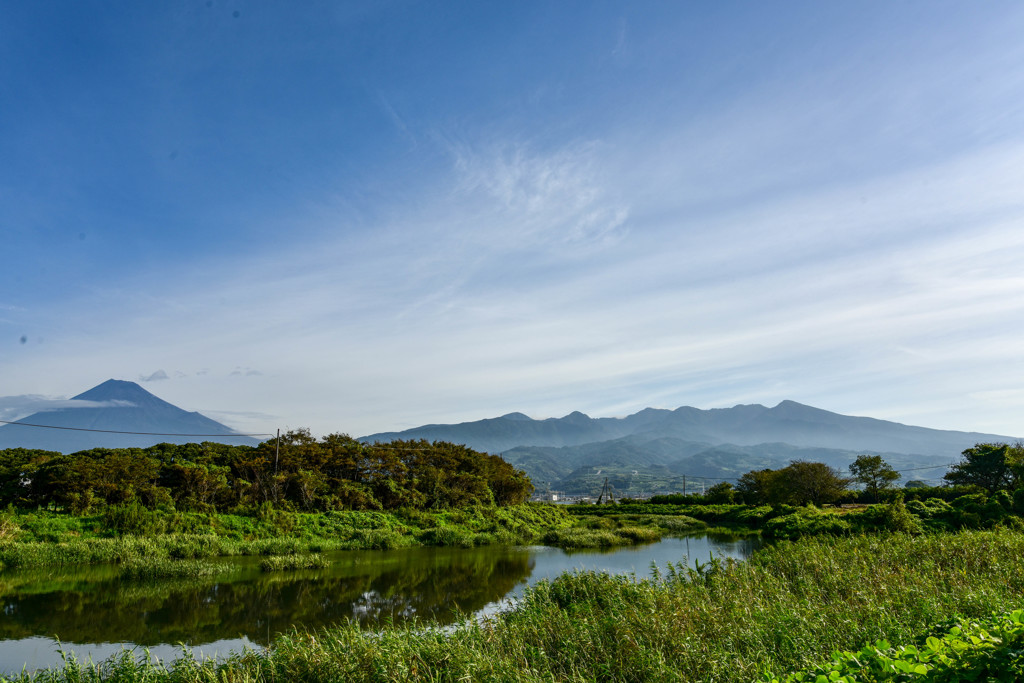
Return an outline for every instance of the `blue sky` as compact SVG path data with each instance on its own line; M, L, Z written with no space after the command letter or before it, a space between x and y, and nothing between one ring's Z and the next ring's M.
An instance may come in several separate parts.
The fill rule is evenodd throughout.
M164 399L250 432L299 427L354 435L520 412L545 418L579 410L594 416L621 416L649 406L708 408L791 399L835 411L933 427L1024 436L1024 6L1014 2L514 3L252 3L216 1L179 3L1 2L0 44L0 417L11 420L112 378L135 380Z

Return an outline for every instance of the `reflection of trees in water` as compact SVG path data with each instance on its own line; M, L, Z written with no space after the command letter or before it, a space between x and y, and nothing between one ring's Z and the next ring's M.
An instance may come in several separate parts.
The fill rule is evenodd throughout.
M310 571L254 575L204 584L195 579L152 582L125 582L107 577L94 581L83 580L51 590L34 588L31 582L8 590L0 599L0 638L9 639L48 634L70 642L131 642L141 645L184 642L196 644L243 636L265 645L272 636L296 626L311 629L353 619L370 628L415 619L446 623L461 613L471 613L504 596L529 575L533 564L528 553L484 548L463 550L433 549L379 557L387 562L357 562L339 557L339 566Z

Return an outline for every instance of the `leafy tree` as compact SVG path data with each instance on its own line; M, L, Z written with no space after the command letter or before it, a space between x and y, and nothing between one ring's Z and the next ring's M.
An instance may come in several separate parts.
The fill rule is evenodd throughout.
M856 481L863 485L874 501L878 502L880 492L891 487L900 477L899 473L895 470L878 455L860 455L850 466L850 471Z
M744 502L748 504L763 504L770 501L771 486L775 471L770 469L764 469L745 473L741 476L736 486L736 491L741 495Z
M20 449L0 450L0 504L53 505L81 513L96 505L151 508L171 502L180 510L221 511L241 506L253 509L318 511L351 509L446 508L474 505L511 505L526 501L533 488L528 477L498 456L477 452L463 445L442 442L406 441L367 445L339 433L318 440L305 429L290 431L255 447L211 443L159 444L146 449L95 449L68 455Z
M805 505L809 504L820 505L834 502L840 498L852 480L840 476L835 469L822 462L792 461L790 465L774 472L769 481L769 496L772 502Z
M720 482L708 488L704 495L705 501L711 504L733 504L736 495L736 491L731 483L727 482Z
M1019 445L981 443L962 451L963 461L953 466L943 477L950 485L979 485L991 494L999 490L1016 488L1022 469L1021 463L1024 447Z
M0 450L0 505L27 505L33 503L31 483L38 466L42 463L61 454L57 452L19 448Z

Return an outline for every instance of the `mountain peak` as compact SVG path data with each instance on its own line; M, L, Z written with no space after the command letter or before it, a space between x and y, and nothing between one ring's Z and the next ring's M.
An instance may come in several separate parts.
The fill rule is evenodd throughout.
M232 429L197 412L188 412L152 394L134 382L110 379L72 398L84 403L30 415L19 422L43 425L57 429L34 428L30 430L18 424L0 426L0 449L14 447L37 448L68 453L98 447L144 447L164 441L176 443L203 440L220 441L224 443L257 445L256 439L236 435Z
M791 400L784 400L771 409L771 412L789 417L804 416L802 417L813 416L835 415L828 411Z
M512 412L501 416L500 420L501 419L517 421L530 421L533 419L523 413L519 412Z
M119 401L128 403L139 408L162 409L177 408L171 404L159 398L134 382L122 380L110 379L74 397L74 399L102 402Z
M122 380L108 379L100 384L80 394L73 397L73 399L84 400L129 400L133 397L146 396L154 396L135 382Z

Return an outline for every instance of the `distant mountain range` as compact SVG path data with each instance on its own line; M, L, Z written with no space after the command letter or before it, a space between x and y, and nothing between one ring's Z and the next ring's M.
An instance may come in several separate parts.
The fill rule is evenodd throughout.
M72 407L34 413L11 424L0 426L0 449L21 447L69 453L99 447L116 448L145 447L160 443L182 443L210 441L239 445L257 445L259 440L249 437L236 435L234 430L197 412L188 412L160 399L133 382L112 379L72 398L95 403L96 407ZM52 428L29 427L22 424L45 425ZM148 434L122 434L109 432L139 432ZM204 436L171 436L180 434Z
M772 408L754 404L709 410L686 407L670 410L649 408L623 418L592 418L578 411L561 418L535 420L521 413L459 424L431 424L403 431L372 434L359 439L366 442L421 439L461 443L482 451L499 454L531 476L538 490L552 489L570 493L599 492L606 476L621 494L692 489L718 481L734 479L751 470L781 467L796 459L826 462L842 471L861 453L879 454L904 474L904 479L941 480L945 465L958 461L961 451L981 442L1016 442L1013 436L929 429L864 417L845 416L787 400ZM73 398L87 404L34 413L0 429L0 448L24 447L68 453L98 447L144 447L162 442L181 443L207 441L256 446L258 440L236 434L232 429L196 412L187 412L151 394L134 382L109 380ZM28 427L23 424L47 425L52 428Z
M735 478L752 469L779 468L796 459L826 462L842 471L861 453L879 454L904 474L904 479L940 480L946 464L958 461L961 451L981 442L1015 442L1017 438L1002 435L929 429L864 417L845 416L787 400L772 408L759 405L740 405L726 409L703 410L687 406L672 410L649 408L623 418L593 418L576 411L564 417L535 420L519 412L500 417L450 425L427 425L399 432L372 434L360 439L367 442L413 439L440 440L462 443L479 450L498 454L530 475L538 489L551 488L574 494L599 491L606 476L619 491L634 493L669 490Z

